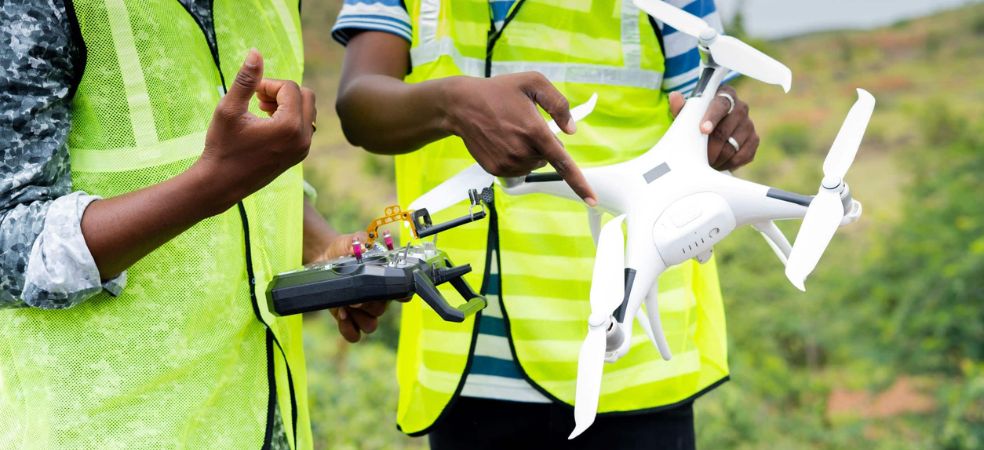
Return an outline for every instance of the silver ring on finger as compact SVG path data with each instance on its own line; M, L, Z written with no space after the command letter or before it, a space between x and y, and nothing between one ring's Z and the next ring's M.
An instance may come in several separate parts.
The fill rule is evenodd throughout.
M735 153L739 153L740 148L738 143L734 137L728 137L727 141L734 149Z
M729 102L729 108L727 114L731 114L733 111L736 104L736 102L734 98L729 94L725 92L718 92L717 96L726 98Z

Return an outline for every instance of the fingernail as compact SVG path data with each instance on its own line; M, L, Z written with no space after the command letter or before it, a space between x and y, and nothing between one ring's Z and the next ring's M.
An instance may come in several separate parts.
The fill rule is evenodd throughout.
M344 308L340 308L338 314L340 320L346 320L347 318L347 314Z
M251 48L244 64L246 67L252 69L257 67L259 63L260 59L260 55L257 49Z
M705 121L701 126L702 130L705 134L709 133L713 130L713 126L712 122L708 121Z
M352 308L360 308L364 305L362 303L352 304Z
M584 200L590 207L594 207L597 206L597 200L592 197L585 197Z
M570 134L575 134L577 130L577 126L575 121L572 117L568 122L568 126L567 127L569 131L567 132Z

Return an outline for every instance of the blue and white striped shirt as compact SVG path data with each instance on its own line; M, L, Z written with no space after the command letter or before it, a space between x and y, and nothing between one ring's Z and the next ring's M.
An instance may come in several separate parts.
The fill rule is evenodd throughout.
M361 31L370 30L389 32L410 41L412 29L409 16L401 0L346 0L332 31L332 36L344 46L354 34ZM663 89L668 92L674 91L689 92L695 85L700 73L700 58L695 39L657 21L662 31L665 62ZM713 0L668 0L668 2L704 19L712 26L721 31L722 23ZM516 0L490 0L491 19L497 28L501 27L509 11Z
M506 320L503 316L499 298L497 262L493 253L489 284L489 291L485 293L489 304L482 314L470 369L461 392L464 396L533 403L549 403L549 399L533 387L523 376L509 345ZM411 41L411 24L409 15L401 0L346 0L332 31L332 37L344 46L357 32L369 30L388 32ZM697 40L657 21L663 37L665 65L662 87L665 92L677 91L686 93L693 89L700 74L700 58L697 48ZM666 0L670 3L702 18L720 31L722 26L713 0ZM516 0L489 0L492 23L497 29L501 27Z

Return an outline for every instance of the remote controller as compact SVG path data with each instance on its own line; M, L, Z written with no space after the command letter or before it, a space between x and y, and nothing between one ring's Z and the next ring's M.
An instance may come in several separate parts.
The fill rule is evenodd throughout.
M433 224L427 209L404 211L398 205L386 208L385 215L372 221L367 230L368 239L363 250L363 244L356 239L353 243L353 255L326 262L313 263L299 270L280 274L273 278L266 293L269 310L278 315L283 316L373 301L404 299L418 294L444 321L463 322L465 317L483 309L487 303L485 298L474 292L462 277L471 271L470 265L453 266L446 253L436 248L433 242L395 248L388 232L383 234L385 246L375 241L380 237L379 228L390 223L405 222L414 238L423 238L485 217L484 205L492 201L491 188L480 192L473 190L468 191L473 206L468 215L440 224ZM436 287L448 281L467 302L457 307L451 306Z
M486 305L485 298L474 292L462 277L471 270L470 265L453 266L446 254L428 242L420 246L403 247L391 250L378 246L363 255L361 263L353 256L307 266L303 269L278 275L270 285L267 294L270 310L282 316L373 301L403 299L417 294L446 321L462 322L466 316L483 309ZM467 302L457 307L452 307L435 286L449 282Z

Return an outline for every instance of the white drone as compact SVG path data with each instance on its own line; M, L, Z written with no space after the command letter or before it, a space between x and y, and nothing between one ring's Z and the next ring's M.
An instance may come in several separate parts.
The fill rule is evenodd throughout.
M582 170L597 196L598 207L589 209L589 221L597 246L590 300L589 330L580 350L575 407L576 426L570 437L575 438L592 424L596 415L604 361L614 362L629 352L632 318L637 317L665 361L673 357L662 330L657 300L657 279L666 269L693 258L702 263L710 258L713 246L738 227L749 224L760 232L785 266L785 274L794 286L805 291L804 280L813 270L838 227L855 221L861 216L861 204L853 199L843 178L853 162L876 101L868 92L858 89L859 98L847 116L823 164L823 178L816 196L810 197L743 180L710 168L707 157L707 138L697 127L730 69L789 91L792 72L783 64L735 38L721 34L699 18L659 0L633 0L637 6L660 21L698 39L705 65L692 95L661 140L645 154L623 163ZM497 180L476 163L413 202L409 209L427 208L432 214L465 199L470 189L482 190ZM582 201L558 175L538 173L523 177L499 179L500 186L510 195L541 193ZM793 247L773 221L803 219ZM576 121L592 111L596 97L571 110ZM602 211L617 216L601 228ZM629 236L626 246L622 230L624 221ZM560 129L551 121L550 125L555 134ZM645 299L645 315L639 310Z

